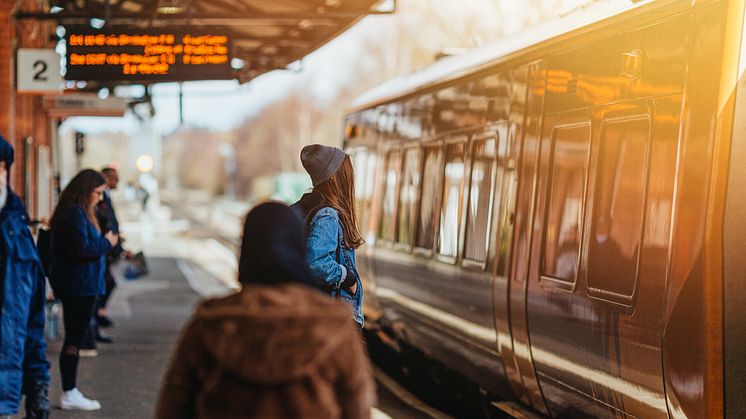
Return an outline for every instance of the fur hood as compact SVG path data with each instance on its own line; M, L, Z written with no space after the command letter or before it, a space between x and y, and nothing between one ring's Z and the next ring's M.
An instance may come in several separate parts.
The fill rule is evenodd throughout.
M236 294L202 303L195 314L192 326L197 337L221 369L249 382L265 384L274 384L296 379L315 371L323 360L329 358L333 351L345 350L339 347L350 337L341 330L353 330L338 326L350 321L349 308L306 286L294 284L271 286L244 284L243 290Z

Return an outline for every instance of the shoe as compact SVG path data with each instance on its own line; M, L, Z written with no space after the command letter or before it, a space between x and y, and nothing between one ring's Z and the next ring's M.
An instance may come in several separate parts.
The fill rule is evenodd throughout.
M101 332L98 332L95 338L97 342L106 343L113 343L113 341L114 341L112 336Z
M106 328L110 327L114 327L115 325L114 321L109 318L108 316L104 315L102 316L97 316L96 319L97 324L101 327Z
M86 398L77 388L63 392L60 399L61 408L65 410L74 410L72 409L89 411L98 410L102 407L98 401Z
M98 356L98 351L95 349L80 349L79 352L79 356L82 357L94 357Z

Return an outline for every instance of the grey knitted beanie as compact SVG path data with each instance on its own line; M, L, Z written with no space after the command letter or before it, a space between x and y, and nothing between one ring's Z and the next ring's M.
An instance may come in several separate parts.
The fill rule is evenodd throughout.
M310 176L314 187L318 186L332 177L341 166L346 155L344 151L338 148L316 144L312 144L304 147L301 151L300 157L303 166Z

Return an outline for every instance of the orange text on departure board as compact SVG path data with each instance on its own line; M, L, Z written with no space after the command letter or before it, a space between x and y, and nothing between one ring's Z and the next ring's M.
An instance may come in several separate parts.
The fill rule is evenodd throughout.
M69 47L75 47L80 53L73 53L69 55L69 66L90 66L109 65L120 66L123 75L149 74L168 74L170 67L177 62L184 65L218 65L228 63L228 37L223 35L201 35L197 36L185 35L179 39L173 34L144 35L111 34L85 35L71 34L68 39ZM105 53L99 52L82 53L88 47L95 51L97 47L136 47L141 48L141 53L109 52ZM126 49L132 52L132 48Z

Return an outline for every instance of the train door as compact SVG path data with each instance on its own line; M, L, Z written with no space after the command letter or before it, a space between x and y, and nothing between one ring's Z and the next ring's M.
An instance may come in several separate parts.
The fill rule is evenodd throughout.
M552 414L573 414L578 410L598 416L615 417L630 413L638 417L667 417L661 367L662 299L665 280L677 142L678 113L681 103L680 94L650 99L545 115L538 171L537 204L529 272L527 317L531 340L531 351L540 386Z
M614 416L623 412L639 417L667 417L662 361L663 299L669 250L670 226L678 142L681 95L676 94L599 108L594 114L595 131L593 137L594 155L589 187L594 192L589 195L581 273L591 305L591 315L585 318L595 342L589 348L590 381L594 398Z
M530 67L527 73L518 71L517 76L522 77L527 88L527 100L521 120L523 130L520 136L520 156L518 160L518 181L515 208L515 217L510 272L507 290L508 295L507 302L511 341L511 351L502 351L507 375L512 385L521 401L532 406L540 412L548 413L534 370L529 339L526 308L528 265L532 235L532 215L535 204L536 168L539 149L540 134L546 76L542 64L535 64Z
M530 332L530 350L539 383L550 412L557 414L571 414L570 409L580 408L582 412L596 412L592 389L586 373L590 359L589 347L594 344L593 331L585 319L593 312L579 279L579 273L586 192L591 144L591 112L589 108L545 114L538 154L536 193L536 209L533 215L532 236L527 283L527 326Z
M371 233L375 229L370 225L375 216L373 213L374 191L376 172L379 167L375 141L366 143L362 142L354 146L347 146L346 150L352 157L353 167L355 171L355 209L359 225L366 242L371 242L376 238ZM377 322L381 316L380 306L376 296L376 286L374 266L372 262L372 246L364 246L357 254L358 269L362 279L364 288L369 291L366 295L363 308L366 319L370 322Z

